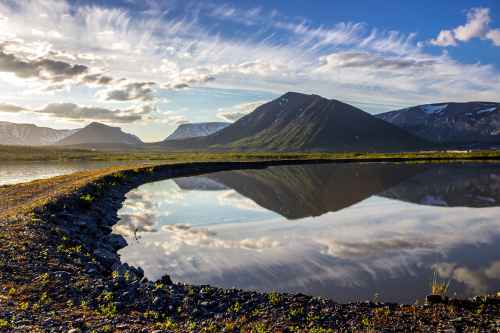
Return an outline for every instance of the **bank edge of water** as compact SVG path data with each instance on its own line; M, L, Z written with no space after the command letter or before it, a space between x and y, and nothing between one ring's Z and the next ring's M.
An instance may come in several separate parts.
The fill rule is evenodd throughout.
M332 162L321 160L303 161L234 162L228 163L208 162L142 167L111 172L35 208L32 214L23 214L4 223L4 229L26 226L17 232L33 233L34 240L39 240L39 249L25 249L24 258L29 265L20 271L15 262L6 263L6 258L2 258L0 301L5 301L7 311L0 310L0 314L11 328L20 323L28 330L38 327L45 329L74 329L86 331L96 328L104 331L108 324L111 329L121 331L150 330L191 331L239 331L243 329L258 331L302 331L326 332L330 329L341 330L384 329L425 331L443 327L491 329L498 325L499 299L494 297L471 300L451 300L445 303L423 306L365 302L340 305L330 300L302 295L268 294L231 289L173 284L168 275L155 282L146 281L141 270L121 263L116 251L127 245L123 237L111 234L111 226L118 221L117 212L121 208L127 192L145 183L176 177L197 175L210 172L249 168L264 168L273 165ZM46 257L37 256L33 251L47 249ZM51 308L66 315L51 315ZM9 273L20 278L9 282ZM0 255L9 255L0 249ZM29 276L20 277L19 272ZM13 314L17 321L12 323ZM46 298L53 300L47 304Z

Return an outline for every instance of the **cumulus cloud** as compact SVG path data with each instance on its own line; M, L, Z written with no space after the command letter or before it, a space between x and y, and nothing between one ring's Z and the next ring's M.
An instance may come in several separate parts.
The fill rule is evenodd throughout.
M0 103L0 112L14 113L24 111L28 110L26 108L11 104L5 103Z
M113 80L113 78L109 76L98 73L94 74L89 74L82 77L81 81L87 84L93 85L91 84L100 85L106 85L110 84Z
M118 84L106 90L99 91L98 96L102 99L106 101L138 101L149 102L154 100L153 92L154 93L153 87L157 84L154 82L131 82L123 81Z
M486 38L490 39L493 43L494 45L499 46L500 46L500 29L492 29L486 34Z
M239 104L234 106L230 108L222 108L218 110L217 117L225 121L234 122L238 120L248 114L252 112L257 108L262 105L268 101L254 101L256 102L251 102Z
M80 106L73 103L51 103L43 108L35 111L38 113L42 113L63 119L80 120L93 120L116 123L130 123L141 120L146 115L152 112L153 107L150 105L144 105L136 108L122 109L124 110L116 109L115 110L98 107Z
M448 30L441 30L439 34L436 39L431 39L431 44L438 46L446 47L449 46L456 46L458 45L456 40L452 31Z
M215 81L215 76L208 74L200 74L195 72L195 70L190 71L185 71L178 74L176 78L172 79L172 82L165 83L161 85L161 88L169 90L174 89L183 89L191 87L192 85L205 83Z
M154 111L154 106L150 104L145 104L141 106L133 107L125 109L111 109L94 106L83 106L72 103L51 103L41 108L35 109L30 109L15 105L0 103L0 112L29 112L33 114L43 114L60 119L73 120L78 120L99 121L115 123L132 123L144 119Z
M65 61L42 57L37 57L33 59L12 53L4 52L10 46L12 50L22 51L24 46L18 42L13 45L9 43L0 44L0 72L4 72L11 73L22 79L36 79L50 82L50 85L44 86L41 90L45 91L50 90L56 90L64 88L65 84L82 84L101 87L106 85L107 89L98 92L98 96L107 101L135 101L150 102L154 100L154 94L153 87L157 84L154 82L136 82L124 79L116 79L110 76L100 73L93 72L88 66L81 64L73 64ZM59 52L51 51L47 53L56 56L69 58L72 56Z
M468 41L473 38L482 37L487 33L488 26L491 20L488 8L472 8L467 14L467 23L454 29L455 38L461 41Z
M179 249L182 245L187 246L211 248L238 249L260 251L266 249L280 247L280 242L269 237L249 238L238 240L231 240L219 238L216 232L203 228L193 228L188 225L174 224L172 225L165 225L161 227L161 231L165 233L170 239L164 242L162 246L168 252L172 252Z
M429 42L434 45L444 47L453 46L457 46L459 42L467 42L474 38L488 39L492 41L495 46L500 46L500 29L490 29L489 25L491 21L490 12L490 8L472 8L467 13L467 20L466 24L459 26L452 30L441 30L436 39L433 39Z
M44 58L30 59L26 58L22 58L10 53L6 53L0 44L0 72L12 73L20 78L27 79L35 78L52 82L59 82L76 79L82 75L88 73L89 69L87 66L78 64L71 64L66 62Z

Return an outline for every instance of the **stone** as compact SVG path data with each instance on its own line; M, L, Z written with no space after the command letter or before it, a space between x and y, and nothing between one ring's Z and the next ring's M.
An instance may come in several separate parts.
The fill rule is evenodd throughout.
M159 282L165 285L173 285L173 283L169 275L165 275L160 278Z
M94 250L94 255L101 261L106 264L112 264L119 260L119 259L118 255L106 249L102 248L97 248L99 249Z
M109 236L108 234L107 240L106 240L111 247L116 250L122 249L123 248L127 246L127 242L123 236L121 235L114 234L110 234Z

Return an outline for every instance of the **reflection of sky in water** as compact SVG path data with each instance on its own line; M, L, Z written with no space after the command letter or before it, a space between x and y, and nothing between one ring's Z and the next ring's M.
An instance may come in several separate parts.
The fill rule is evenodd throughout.
M3 161L0 166L0 185L13 184L35 180L37 179L48 178L60 175L69 174L75 172L101 168L117 165L123 165L128 163L126 162L114 161L79 161L53 162L49 161L39 162L17 162Z
M116 232L126 235L129 246L120 251L123 260L133 265L142 267L149 278L156 279L165 274L170 274L175 281L262 290L274 290L327 296L340 301L369 299L378 292L383 300L411 302L428 294L433 268L443 277L452 279L451 290L463 296L500 290L500 208L452 208L425 206L374 196L339 211L327 213L319 217L287 220L276 213L261 208L252 201L231 189L203 190L182 190L172 179L144 185L129 193L123 209L119 213L123 220L114 228Z

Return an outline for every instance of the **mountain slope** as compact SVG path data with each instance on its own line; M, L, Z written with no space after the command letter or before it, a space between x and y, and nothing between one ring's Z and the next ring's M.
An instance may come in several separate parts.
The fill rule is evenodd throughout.
M488 102L469 102L467 103L445 103L422 105L400 110L393 111L377 115L376 116L418 136L435 142L444 143L466 143L470 144L479 143L500 143L500 104Z
M308 95L290 92L277 99L263 105L231 125L207 137L184 140L174 143L164 142L165 146L178 149L189 148L198 148L252 150L309 151L389 151L418 149L428 144L424 141L393 125L372 116L352 106L336 100L329 100L316 95Z
M33 146L50 145L74 133L79 130L58 130L45 127L41 127L31 124L19 124L0 121L0 144L7 145L20 145Z
M230 125L230 123L222 122L206 122L204 123L193 123L183 124L179 125L177 129L170 135L164 141L175 140L206 136L214 133Z
M57 142L58 145L74 145L97 144L111 144L134 145L141 145L142 141L134 135L123 132L119 127L113 127L94 122L73 134Z

